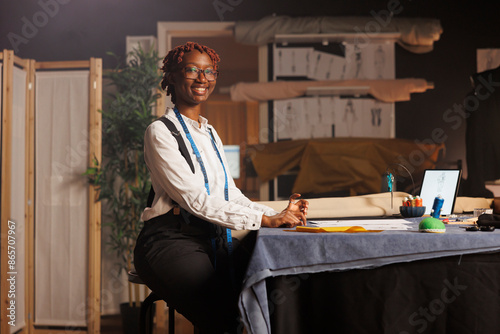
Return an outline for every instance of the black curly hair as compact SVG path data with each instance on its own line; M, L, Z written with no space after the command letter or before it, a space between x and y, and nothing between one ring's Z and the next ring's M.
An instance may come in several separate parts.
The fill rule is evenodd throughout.
M163 73L163 78L161 83L161 87L166 90L166 96L171 95L171 100L175 105L176 101L175 88L173 84L169 83L168 78L168 74L177 70L178 70L178 64L182 62L184 54L193 50L197 50L201 53L205 52L211 58L215 70L219 69L217 63L221 60L220 59L219 55L212 49L206 46L199 44L195 42L187 42L186 44L178 46L168 52L163 61L163 65L162 69Z

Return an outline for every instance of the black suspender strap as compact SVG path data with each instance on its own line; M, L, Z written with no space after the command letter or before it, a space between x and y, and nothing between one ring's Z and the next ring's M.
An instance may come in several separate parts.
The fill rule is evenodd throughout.
M193 174L195 173L195 169L189 153L180 133L175 126L172 121L165 117L161 117L159 120L163 122L177 141L179 146L179 150L184 158L185 158L190 167Z
M170 131L174 138L176 139L179 146L179 150L181 154L185 159L189 166L193 174L195 173L195 169L190 155L180 133L177 129L173 122L169 119L165 117L158 118L158 120L163 122L167 127ZM147 207L151 207L154 199L155 193L153 187L151 187L147 202Z

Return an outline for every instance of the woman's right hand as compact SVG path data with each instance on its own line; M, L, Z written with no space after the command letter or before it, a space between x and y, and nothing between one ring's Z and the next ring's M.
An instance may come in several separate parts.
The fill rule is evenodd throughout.
M305 226L307 221L304 212L295 210L293 209L294 203L290 202L287 208L281 212L277 214L272 216L268 216L264 215L262 217L261 226L274 228L279 227L285 227L292 228L296 226Z

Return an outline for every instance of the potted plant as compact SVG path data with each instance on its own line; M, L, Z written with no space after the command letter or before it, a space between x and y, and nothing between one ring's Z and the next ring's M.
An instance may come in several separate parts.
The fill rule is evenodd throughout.
M154 119L153 111L157 100L160 96L158 88L161 80L161 75L158 70L158 59L157 52L153 50L146 52L139 47L131 52L126 63L119 61L116 69L106 74L115 90L110 97L102 111L102 125L103 159L101 164L95 160L93 165L86 172L90 182L98 187L99 193L97 200L104 201L105 213L102 218L104 226L108 226L110 231L109 240L107 241L108 249L116 254L120 273L133 269L133 253L135 242L143 224L140 218L142 211L145 207L151 183L143 155L144 133L147 127ZM134 301L134 291L128 282L129 302L121 305L122 310L128 306L138 308L140 304L138 287L135 291L135 304Z

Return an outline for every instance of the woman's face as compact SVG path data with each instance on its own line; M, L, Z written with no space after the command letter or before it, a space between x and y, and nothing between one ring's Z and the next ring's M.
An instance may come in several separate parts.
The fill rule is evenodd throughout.
M204 71L208 69L214 70L214 66L210 57L206 52L200 53L197 49L184 54L182 62L178 66L178 70L171 75L170 82L175 85L176 105L181 105L194 106L206 101L215 88L216 81L208 81L204 73L199 73L192 78L193 79L186 78L186 67L193 71L193 67Z

